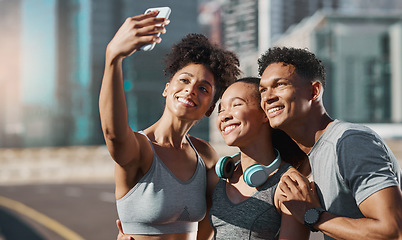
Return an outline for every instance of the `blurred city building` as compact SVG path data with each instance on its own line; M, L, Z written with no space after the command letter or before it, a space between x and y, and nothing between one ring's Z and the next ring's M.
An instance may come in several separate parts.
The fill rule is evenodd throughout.
M328 86L325 96L325 103L332 116L345 120L367 123L402 123L401 68L401 17L402 2L397 0L227 0L171 1L155 0L150 1L128 0L0 0L0 6L1 56L0 62L0 147L26 147L49 146L90 145L103 144L98 109L98 97L103 71L105 48L125 18L142 13L149 7L169 5L172 9L171 22L167 27L167 33L153 51L136 53L124 62L124 82L128 105L129 123L134 130L144 129L157 120L163 111L164 99L161 94L167 80L163 73L163 58L173 44L190 32L201 32L209 35L211 40L236 52L241 60L241 67L245 76L257 76L257 58L271 46L282 44L307 47L323 59L328 71ZM215 129L215 118L201 120L190 132L212 142L222 139Z
M7 77L0 77L0 83L6 86L0 90L4 100L1 108L0 141L0 147L28 147L73 145L94 143L102 143L101 139L96 139L99 129L97 109L97 90L102 75L103 55L98 60L96 56L97 52L103 52L107 41L116 27L116 22L111 22L107 18L113 15L113 11L100 12L98 6L110 2L108 1L70 0L59 1L53 0L27 1L21 0L14 1L5 0L0 2L0 17L5 24L0 29L3 33L1 41L7 43L0 46L7 51L1 66L7 66L1 71ZM106 20L102 22L95 21L98 14ZM112 3L109 3L108 10L112 9Z
M147 8L168 5L172 8L171 23L167 28L168 32L154 50L146 53L138 52L124 62L124 78L128 103L130 125L136 130L143 129L157 120L163 111L164 99L161 94L167 78L163 73L163 64L162 59L169 50L172 44L191 32L199 32L197 20L197 2L172 0L168 2L161 0L144 1L136 0L35 0L0 0L0 30L2 34L0 41L0 50L3 56L0 61L0 141L0 147L27 147L50 146L89 145L104 144L101 130L98 109L98 99L104 64L104 55L107 44L126 18L143 13ZM208 121L201 121L191 132L208 139Z

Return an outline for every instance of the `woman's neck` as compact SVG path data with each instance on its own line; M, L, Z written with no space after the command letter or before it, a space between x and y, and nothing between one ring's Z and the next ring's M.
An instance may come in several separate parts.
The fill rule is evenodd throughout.
M253 164L259 164L266 165L266 166L273 162L276 157L273 146L272 147L272 142L270 137L267 137L265 141L256 141L252 144L250 144L246 146L239 147L241 152L241 162L243 169L245 169L249 166Z
M170 146L176 148L181 148L185 142L185 136L191 128L195 123L196 121L181 120L177 118L167 116L166 114L163 114L161 118L155 123L151 126L145 130L146 133L151 135L151 140L157 143L162 146Z

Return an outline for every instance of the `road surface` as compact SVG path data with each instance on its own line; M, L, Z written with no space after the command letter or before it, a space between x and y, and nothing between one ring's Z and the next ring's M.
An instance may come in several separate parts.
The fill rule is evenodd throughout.
M0 186L0 240L5 239L9 240L20 239L49 239L53 240L64 239L72 239L76 240L85 239L116 239L117 233L117 229L115 223L117 216L114 197L114 186L112 182L107 184L57 184L35 185L11 186Z

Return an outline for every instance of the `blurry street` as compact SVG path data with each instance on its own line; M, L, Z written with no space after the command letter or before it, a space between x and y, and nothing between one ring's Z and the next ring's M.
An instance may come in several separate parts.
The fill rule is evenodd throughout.
M78 146L74 147L44 148L0 149L0 240L29 239L47 239L51 240L66 239L116 239L117 229L115 222L117 215L115 203L113 178L114 164L105 146Z
M15 239L50 239L54 240L63 239L116 239L117 233L117 228L115 224L117 217L114 196L114 186L111 182L110 184L48 184L13 186L0 186L0 239L14 240ZM3 206L4 201L3 197L22 203L23 207L16 203L8 207ZM16 210L22 210L22 214Z

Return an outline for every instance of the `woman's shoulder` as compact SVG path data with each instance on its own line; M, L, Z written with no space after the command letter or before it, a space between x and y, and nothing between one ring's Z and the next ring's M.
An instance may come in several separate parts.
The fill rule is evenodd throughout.
M214 148L206 141L202 139L189 135L189 137L193 145L203 160L207 168L208 169L213 168L218 159L218 156Z

